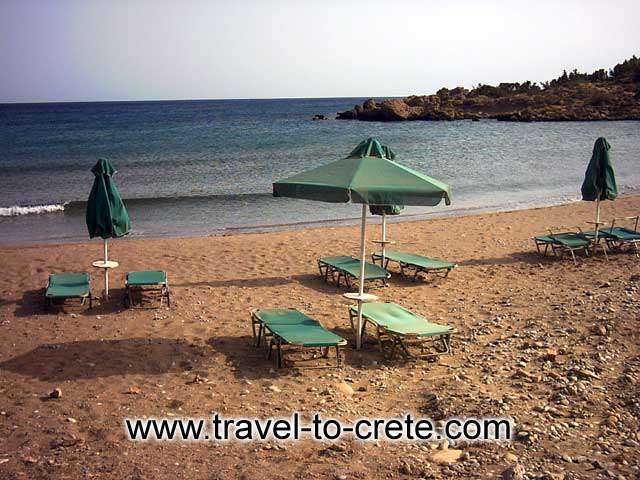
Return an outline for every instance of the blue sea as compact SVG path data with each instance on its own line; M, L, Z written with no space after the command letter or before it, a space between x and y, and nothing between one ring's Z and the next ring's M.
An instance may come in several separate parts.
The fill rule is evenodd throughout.
M14 104L0 105L0 243L68 242L87 239L83 210L94 178L90 170L98 158L108 158L118 169L115 179L133 221L132 237L215 235L246 231L296 228L327 223L351 223L360 215L357 205L330 204L271 197L271 182L345 156L362 140L372 135L394 148L398 161L452 185L452 205L433 208L407 208L399 219L516 209L577 201L581 182L596 137L605 136L610 142L619 185L625 193L640 189L640 122L511 123L490 121L376 123L334 120L335 114L364 101L360 98L327 99L302 99ZM325 114L330 120L312 121L314 114Z

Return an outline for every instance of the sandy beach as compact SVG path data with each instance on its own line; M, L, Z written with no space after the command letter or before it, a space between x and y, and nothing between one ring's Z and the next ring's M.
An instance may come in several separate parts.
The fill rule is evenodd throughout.
M639 395L640 391L639 305L640 259L629 253L613 253L609 260L579 256L577 263L538 256L529 237L544 232L546 227L580 225L594 218L594 204L583 202L555 207L391 224L388 233L400 249L459 263L448 279L431 278L413 283L394 275L386 288L369 288L383 300L394 301L434 321L456 327L452 354L434 361L385 361L372 344L359 351L346 347L343 369L276 369L252 343L249 314L253 308L296 307L351 341L344 289L323 283L316 270L316 260L319 256L358 254L358 227L330 227L293 231L204 238L111 241L110 256L121 264L111 275L112 293L110 302L97 301L92 310L70 306L44 313L42 293L49 272L89 271L95 294L102 293L102 276L89 266L101 256L101 242L0 248L0 479L70 478L196 479L327 478L495 478L517 463L530 478L636 478L640 473ZM207 416L213 411L236 416L286 416L297 410L307 415L316 412L349 420L362 416L389 417L408 411L435 418L512 415L519 434L513 442L444 445L412 443L239 443L129 442L124 435L124 417ZM167 270L174 302L170 309L122 309L124 273L144 269ZM640 213L640 196L628 196L603 204L603 218ZM369 225L367 240L379 238L379 225ZM62 390L61 399L47 399L54 388Z

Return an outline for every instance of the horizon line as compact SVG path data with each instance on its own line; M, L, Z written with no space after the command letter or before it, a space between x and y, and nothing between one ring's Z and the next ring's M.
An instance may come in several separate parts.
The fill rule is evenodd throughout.
M70 104L93 103L124 103L179 102L193 102L216 101L236 101L259 100L312 100L335 99L381 99L404 98L407 96L385 95L373 96L369 95L367 96L332 96L310 97L283 97L231 98L186 98L164 99L147 99L125 100L54 100L32 101L0 101L0 106L9 105L30 105L53 104Z

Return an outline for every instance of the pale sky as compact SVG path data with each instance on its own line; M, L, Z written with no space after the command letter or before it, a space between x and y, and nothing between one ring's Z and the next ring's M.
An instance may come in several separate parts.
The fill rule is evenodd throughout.
M590 71L611 66L640 51L640 0L475 1L285 0L0 0L0 102L247 98L399 96L434 93L438 88L516 81L544 81L558 76L564 68Z

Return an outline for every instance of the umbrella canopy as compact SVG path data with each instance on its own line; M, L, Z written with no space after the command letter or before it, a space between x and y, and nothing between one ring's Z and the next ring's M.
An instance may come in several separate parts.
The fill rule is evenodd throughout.
M399 205L434 206L444 200L450 206L450 187L444 183L388 159L377 157L347 157L274 183L273 192L274 197L287 197L336 203L345 203L350 202L371 205Z
M348 156L352 158L374 157L385 158L392 160L394 159L396 155L389 146L381 144L376 138L370 137L356 146Z
M121 237L129 233L131 226L130 218L115 184L113 181L112 176L116 171L108 160L100 159L91 170L95 176L92 188L87 203L86 222L90 238L99 237L104 239Z
M391 160L395 159L396 155L390 147L382 144L376 138L371 137L361 142L347 157L354 158L372 157L385 158ZM400 205L370 205L369 208L371 214L376 215L398 215L403 210L404 206Z
M587 201L610 200L614 200L618 194L614 170L610 158L609 151L611 147L607 140L603 137L599 137L595 142L591 159L587 168L581 190L583 200Z
M384 216L389 215L399 215L405 206L399 205L370 205L369 208L371 214L374 215Z
M358 318L356 332L356 347L360 349L362 330L362 303L372 297L364 295L365 253L365 236L367 205L399 205L435 206L443 200L450 205L450 187L444 183L388 159L386 155L394 155L390 148L384 150L381 144L372 138L357 146L349 157L345 158L274 183L273 192L274 197L288 197L334 203L345 203L349 202L362 204L362 217L361 224L359 293L348 297L358 301Z
M356 157L374 157L385 158L389 160L394 160L396 156L391 147L381 144L376 138L371 137L361 142L348 156L353 158ZM386 215L399 215L404 208L404 205L369 205L369 210L372 215L382 216L382 239L376 243L381 243L383 263L385 256L387 243L391 243L386 241Z

